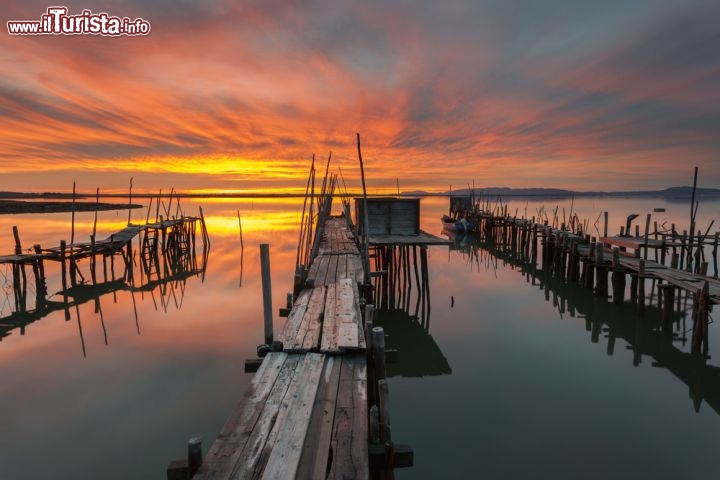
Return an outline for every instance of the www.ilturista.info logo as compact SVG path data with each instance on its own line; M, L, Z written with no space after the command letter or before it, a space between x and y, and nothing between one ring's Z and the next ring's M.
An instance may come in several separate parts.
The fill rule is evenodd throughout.
M40 21L7 21L9 35L65 35L88 34L110 36L133 35L149 35L151 28L150 23L140 18L133 20L111 16L106 13L93 14L90 10L84 10L78 15L68 15L66 6L48 7L47 13L42 15Z

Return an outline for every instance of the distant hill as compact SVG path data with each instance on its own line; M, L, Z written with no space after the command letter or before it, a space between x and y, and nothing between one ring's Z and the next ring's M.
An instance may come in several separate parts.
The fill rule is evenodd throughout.
M612 196L621 197L629 196L663 198L671 200L676 199L689 199L692 194L692 186L677 186L662 190L609 192L597 191L577 191L553 188L526 188L492 187L469 189L460 189L435 193L419 190L402 192L402 195L411 196L422 196L435 195L446 196L450 195L457 196L468 196L472 193L476 196L503 196L507 197L516 196L553 197L569 197L573 196L580 197ZM712 188L696 188L696 198L709 197L720 197L720 189Z

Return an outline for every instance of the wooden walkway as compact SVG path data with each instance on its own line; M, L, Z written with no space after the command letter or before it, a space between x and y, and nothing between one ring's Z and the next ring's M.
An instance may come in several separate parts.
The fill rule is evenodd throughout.
M360 306L358 283L362 281L364 273L358 250L344 218L331 218L326 221L318 253L308 271L307 287L301 291L295 300L280 338L284 351L269 353L264 359L243 399L236 407L206 456L194 479L369 479L369 443L366 340Z
M202 221L203 237L206 238L204 220L198 217L184 217L177 219L172 219L141 225L129 225L121 230L110 235L107 238L89 242L75 242L52 247L43 248L33 253L18 253L7 255L0 255L0 264L8 263L17 264L31 264L41 259L44 260L59 261L70 258L79 259L101 254L108 254L121 249L139 234L150 231L164 231L187 224L193 224L198 221Z
M613 303L623 303L626 289L626 276L631 277L630 298L637 302L638 314L643 315L647 301L645 280L650 280L652 290L658 288L658 304L662 305L663 328L670 330L676 298L683 293L693 296L693 327L692 352L706 355L708 351L708 337L709 313L711 305L720 303L720 281L717 274L713 277L707 275L708 262L704 260L703 246L712 246L712 259L717 273L717 242L706 243L704 236L699 235L694 247L684 239L678 242L676 238L651 239L649 230L650 216L646 222L645 236L640 236L636 227L636 236L623 235L612 237L605 235L597 239L579 230L573 231L566 226L555 228L527 219L505 215L495 216L482 211L463 214L478 226L480 235L510 251L518 257L536 261L541 247L542 266L555 275L579 283L605 297L609 294L608 276L611 277ZM656 262L647 258L649 249L656 249ZM669 267L663 263L668 252L673 255ZM683 270L683 256L686 266Z

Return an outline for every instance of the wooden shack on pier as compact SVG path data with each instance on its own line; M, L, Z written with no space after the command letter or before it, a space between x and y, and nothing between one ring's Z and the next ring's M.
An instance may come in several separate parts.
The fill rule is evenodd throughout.
M383 198L367 198L368 218L368 231L370 235L418 235L420 231L420 199L414 198L381 197ZM363 204L364 198L355 198L355 205L356 219L362 219L364 213ZM357 222L359 226L363 222Z

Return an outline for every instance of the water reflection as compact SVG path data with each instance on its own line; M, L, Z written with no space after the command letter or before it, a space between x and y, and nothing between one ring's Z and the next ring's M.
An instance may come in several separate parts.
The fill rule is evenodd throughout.
M431 308L427 251L428 246L408 245L376 246L371 254L375 260L375 272L381 274L374 279L375 301L379 307L377 314L377 326L383 327L387 336L386 347L398 351L398 360L387 365L387 376L418 377L433 375L450 375L452 370L446 358L430 333L430 320Z
M618 305L575 282L568 282L563 276L555 276L550 270L538 266L535 258L518 251L507 244L498 244L477 234L457 234L452 236L454 241L450 248L467 258L468 265L496 270L497 266L493 259L519 272L529 284L543 291L545 302L551 302L561 319L566 315L572 318L584 319L591 343L600 343L602 337L606 342L606 355L614 355L617 338L627 342L626 348L632 351L632 364L636 367L642 363L644 357L649 357L653 367L666 369L687 386L695 411L699 412L704 400L716 413L720 415L720 367L708 364L711 357L692 353L684 350L688 342L688 326L686 321L689 313L688 297L677 298L679 308L671 317L672 329L663 328L662 309L657 305L651 304L645 307L643 316L638 315L637 307L633 300Z
M109 344L101 302L101 298L111 296L117 304L117 292L122 291L130 292L137 334L141 333L135 294L150 294L156 311L160 306L166 313L172 304L178 310L182 307L187 279L198 276L203 282L209 257L209 243L205 240L199 253L194 234L188 231L181 234L175 229L171 229L161 241L158 229L149 229L139 233L139 250L133 251L131 241L127 246L113 252L89 256L84 275L80 259L69 261L71 285L47 296L44 262L33 260L32 267L26 270L27 264L6 265L4 275L7 286L12 276L12 289L4 288L5 298L0 319L0 341L16 330L25 336L27 326L58 311L63 311L65 320L69 321L74 310L83 356L87 355L79 306L93 301L95 314L99 316L105 345ZM98 256L102 258L102 280L98 281L96 273ZM61 276L67 276L66 261L60 264ZM28 291L32 294L33 302L28 302ZM120 268L116 268L116 256L122 260L117 262Z

